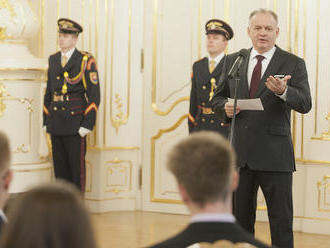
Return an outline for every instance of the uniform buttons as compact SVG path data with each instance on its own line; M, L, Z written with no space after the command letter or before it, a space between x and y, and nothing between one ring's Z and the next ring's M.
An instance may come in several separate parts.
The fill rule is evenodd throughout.
M202 118L201 121L204 122L206 121L205 118Z
M62 107L63 112L65 109L65 107Z
M204 106L205 106L205 102L202 102L201 105Z
M213 112L212 110L212 114L215 114L214 110Z
M57 111L57 107L56 106L52 109L55 111Z
M214 120L212 120L209 122L213 124L214 122Z
M74 115L74 113L75 112L71 111L71 115Z
M58 76L55 78L58 80L60 80L60 77Z
M224 125L224 123L222 121L221 124L222 128Z
M206 86L204 84L202 88L204 90L206 90Z

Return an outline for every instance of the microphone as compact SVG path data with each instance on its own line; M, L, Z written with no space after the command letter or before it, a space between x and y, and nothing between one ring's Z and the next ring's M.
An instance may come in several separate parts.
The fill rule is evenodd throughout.
M245 51L247 50L245 49L241 49L239 52L239 54L232 66L228 74L228 78L231 79L233 79L237 74L241 65L243 62L246 56Z

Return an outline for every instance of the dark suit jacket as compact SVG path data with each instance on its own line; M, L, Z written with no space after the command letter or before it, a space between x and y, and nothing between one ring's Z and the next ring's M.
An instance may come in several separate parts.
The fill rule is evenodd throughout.
M311 97L306 68L304 60L277 47L276 50L259 84L256 94L256 98L260 98L264 107L264 111L241 111L237 116L233 140L238 158L238 166L243 167L247 165L253 170L285 172L291 172L295 170L295 161L290 128L290 123L291 109L301 113L307 113L311 108ZM222 77L213 99L213 109L223 118L230 122L226 116L224 111L224 107L228 97L234 98L235 79L229 80L226 75L239 53L236 53L231 55L227 56L223 70ZM278 74L290 75L293 77L288 81L287 100L283 101L266 87L265 83L268 76ZM240 80L240 84L238 90L238 99L249 99L249 91L247 75L248 65L251 49L244 51L246 57L241 67Z
M98 80L97 68L95 60L91 55L85 52L81 52L76 49L75 50L67 63L63 68L61 64L61 52L57 52L49 57L48 79L47 86L44 98L43 117L43 125L47 127L47 132L56 135L73 135L78 134L79 127L83 127L92 130L96 120L96 116L100 100L100 88ZM54 95L62 95L62 87L65 81L66 81L64 76L67 72L70 82L67 82L67 94L65 94L64 101L54 101Z
M228 127L223 125L221 119L214 113L207 114L203 114L202 107L211 109L213 104L209 100L211 88L211 79L213 78L217 84L220 77L224 61L224 58L220 61L212 73L210 75L209 68L209 61L206 57L194 63L193 67L192 80L191 92L190 97L190 105L188 122L189 132L190 133L203 130L214 131L218 132L227 138L228 131ZM214 91L215 94L215 88Z
M234 243L248 243L253 245L257 247L263 248L270 247L254 239L255 238L236 223L220 222L199 222L190 224L186 229L185 228L182 232L171 238L158 244L151 246L151 248L182 248L187 247L196 243L200 243L204 242L213 243L220 240L226 240L230 241Z

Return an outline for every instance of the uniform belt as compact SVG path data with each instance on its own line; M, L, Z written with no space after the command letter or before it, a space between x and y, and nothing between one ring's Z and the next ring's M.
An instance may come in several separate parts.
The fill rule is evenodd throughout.
M67 95L69 94L63 95L58 95L54 94L53 97L53 101L56 102L61 102L66 101L75 100L75 98L78 98L78 100L83 99L80 95Z
M211 109L213 108L201 107L202 111L202 115L203 114L207 115L214 114L214 111Z

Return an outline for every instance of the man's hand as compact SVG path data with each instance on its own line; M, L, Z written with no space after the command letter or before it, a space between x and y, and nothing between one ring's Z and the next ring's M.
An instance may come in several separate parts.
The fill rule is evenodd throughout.
M224 107L227 117L231 118L233 117L234 109L234 105L231 103L227 102L225 105L225 107ZM240 110L239 106L236 106L236 113L237 115L240 111Z
M92 131L88 129L83 127L80 127L78 131L79 134L82 138L86 136L87 134L91 132Z
M290 78L291 80L291 75L288 75L283 78L284 79L276 78L272 77L274 76L269 76L265 84L268 89L274 93L278 95L282 95L284 93L287 86L287 82Z

